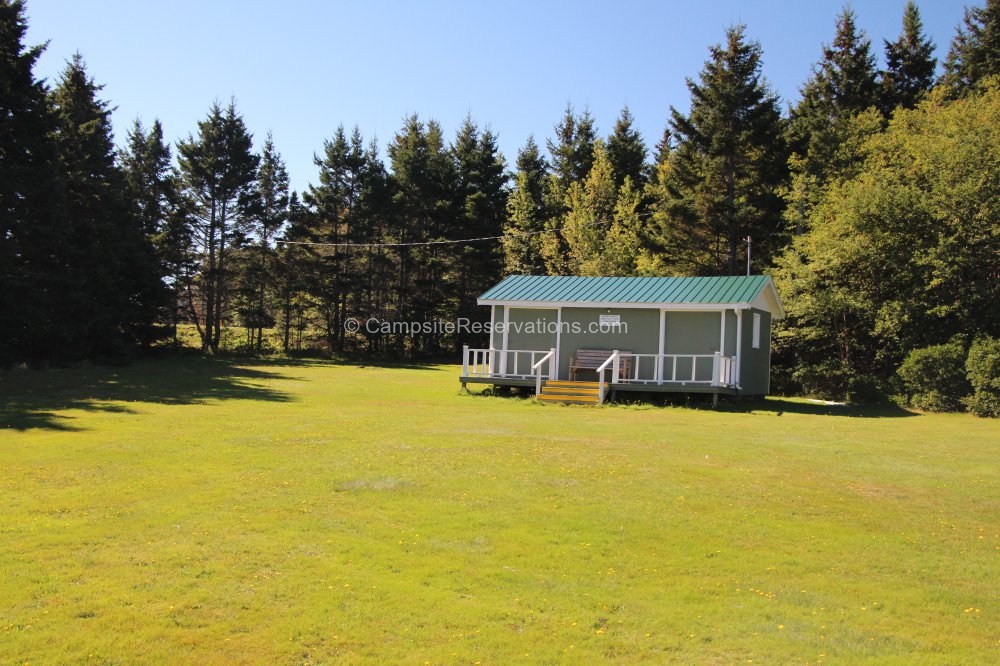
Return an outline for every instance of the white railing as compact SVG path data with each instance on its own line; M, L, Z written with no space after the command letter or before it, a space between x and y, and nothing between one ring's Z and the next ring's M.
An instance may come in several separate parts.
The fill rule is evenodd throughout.
M671 384L697 384L724 387L735 387L736 358L717 353L713 354L644 354L623 352L613 357L615 370L612 374L612 383ZM626 376L622 376L618 369L621 365L621 358L631 358L631 365Z
M532 365L532 370L535 371L536 385L536 397L540 394L543 380L542 367L544 363L549 362L548 371L544 378L549 378L553 377L555 359L556 355L556 348L551 348L549 352L538 361Z
M493 376L494 361L494 350L488 349L470 349L467 345L463 347L463 366L462 377L489 377Z
M463 376L468 377L529 379L535 376L535 365L544 357L552 356L549 371L544 378L548 379L552 373L555 361L555 355L553 349L543 350L504 350L471 348L466 345L463 349Z
M612 368L612 383L616 382L620 371L619 366L619 360L620 352L615 349L610 356L597 368L598 382L598 403L603 405L605 393L605 386L604 373L610 365Z
M737 366L735 357L719 354L648 354L621 352L616 350L598 367L599 401L603 402L607 382L604 371L611 370L610 384L630 383L661 385L672 384L683 386L692 384L728 388L737 387ZM462 374L466 377L528 379L536 379L536 390L540 389L540 380L554 379L557 362L555 349L541 350L503 350L479 349L464 346ZM623 367L628 371L622 376L623 361L626 357L631 361Z
M713 378L712 385L722 387L736 387L736 372L737 366L735 357L728 356L724 356L717 352L714 356L713 369Z

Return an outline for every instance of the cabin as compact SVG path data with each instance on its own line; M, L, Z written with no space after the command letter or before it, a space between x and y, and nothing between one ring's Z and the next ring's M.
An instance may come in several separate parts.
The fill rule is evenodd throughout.
M708 277L597 277L517 275L507 278L478 297L478 305L490 307L489 348L463 347L461 385L481 384L532 389L541 402L601 403L624 392L710 393L716 403L720 395L760 397L769 393L772 320L784 318L784 311L772 279L764 275Z

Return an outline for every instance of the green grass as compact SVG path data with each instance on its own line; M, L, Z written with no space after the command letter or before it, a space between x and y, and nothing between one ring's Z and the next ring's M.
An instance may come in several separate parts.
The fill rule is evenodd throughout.
M744 408L568 407L459 394L456 367L361 367L303 360L240 364L192 358L141 362L129 367L0 372L0 620L0 663L413 663L757 663L997 663L1000 659L1000 423L962 415L913 415L899 410L865 411L774 399Z

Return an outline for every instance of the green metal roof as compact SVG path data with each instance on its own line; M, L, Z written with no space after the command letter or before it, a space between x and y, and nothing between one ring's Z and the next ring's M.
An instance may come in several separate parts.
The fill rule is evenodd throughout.
M518 275L508 277L479 297L480 302L608 303L693 304L748 303L754 300L771 281L768 276L671 277L587 277L565 276L530 276Z

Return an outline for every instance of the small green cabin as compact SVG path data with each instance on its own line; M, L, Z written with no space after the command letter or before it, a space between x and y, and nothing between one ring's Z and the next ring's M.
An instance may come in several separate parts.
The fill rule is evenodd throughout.
M764 275L709 277L624 277L510 276L480 296L477 303L490 307L489 348L463 348L462 387L470 383L533 387L540 400L571 402L603 402L607 396L624 391L702 393L761 397L769 392L771 323L785 314L772 279Z

